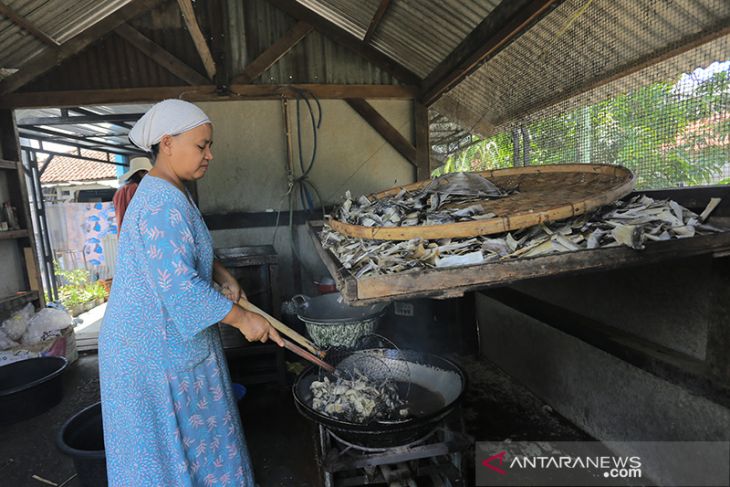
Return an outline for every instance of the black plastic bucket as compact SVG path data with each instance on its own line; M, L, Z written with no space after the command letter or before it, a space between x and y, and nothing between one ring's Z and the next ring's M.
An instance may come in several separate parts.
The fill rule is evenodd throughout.
M69 419L62 427L57 437L57 445L60 451L72 458L80 482L83 487L102 487L107 486L107 476L102 423L101 403L99 402L84 409Z
M38 357L15 362L7 365L0 366L0 424L8 424L33 417L46 411L59 403L63 396L63 383L62 374L67 366L68 362L64 357Z

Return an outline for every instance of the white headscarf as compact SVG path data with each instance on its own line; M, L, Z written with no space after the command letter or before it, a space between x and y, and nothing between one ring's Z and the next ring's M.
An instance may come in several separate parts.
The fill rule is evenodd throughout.
M129 133L129 140L143 150L150 152L152 146L160 142L164 135L177 135L206 123L211 123L208 117L197 105L178 99L167 99L152 106L137 122Z

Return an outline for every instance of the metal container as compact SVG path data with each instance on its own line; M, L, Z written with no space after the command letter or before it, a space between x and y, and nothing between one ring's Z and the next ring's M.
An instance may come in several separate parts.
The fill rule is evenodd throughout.
M301 295L294 296L292 300L296 307L297 316L304 322L309 336L316 345L321 348L353 348L356 344L358 339L375 331L383 314L387 304L377 304L361 307L350 306L345 303L340 293L331 293L320 296L312 297Z

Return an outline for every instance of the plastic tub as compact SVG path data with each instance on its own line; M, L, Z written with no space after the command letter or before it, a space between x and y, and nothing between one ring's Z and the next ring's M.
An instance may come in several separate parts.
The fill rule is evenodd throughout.
M81 485L85 487L100 487L107 486L107 478L101 408L101 403L97 402L71 417L62 427L57 437L57 446L61 452L72 458Z
M63 386L62 375L68 364L65 357L38 357L15 362L0 367L0 424L8 424L33 417L42 413L58 404L63 397Z
M243 385L238 383L232 383L232 387L234 395L235 398L237 402L239 402L245 397L247 392L247 388Z

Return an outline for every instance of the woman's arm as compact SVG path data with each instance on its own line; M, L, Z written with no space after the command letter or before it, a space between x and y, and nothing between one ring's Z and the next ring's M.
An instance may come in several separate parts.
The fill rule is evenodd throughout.
M222 287L221 292L229 299L235 303L239 301L241 298L246 299L246 295L240 287L235 277L216 259L213 261L213 280Z

